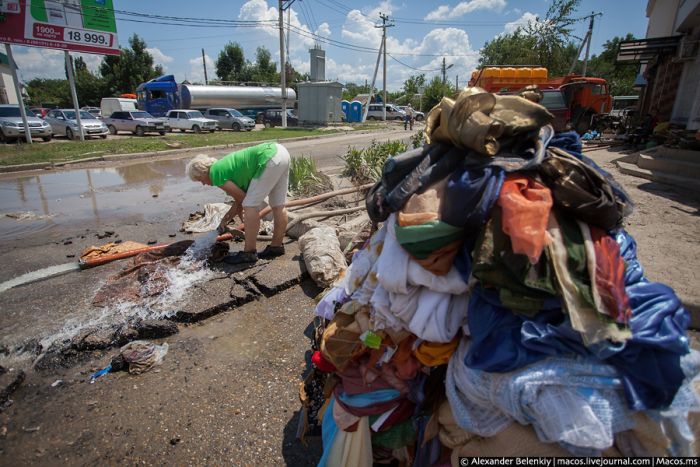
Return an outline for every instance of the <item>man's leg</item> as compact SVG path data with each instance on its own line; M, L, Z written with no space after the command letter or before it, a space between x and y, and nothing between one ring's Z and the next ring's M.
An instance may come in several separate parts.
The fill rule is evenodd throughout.
M272 209L274 226L272 239L270 245L274 247L282 246L282 244L288 222L287 212L284 206L280 206L274 207Z
M244 252L256 252L256 243L260 225L260 217L259 219L260 209L257 207L244 207L245 235Z

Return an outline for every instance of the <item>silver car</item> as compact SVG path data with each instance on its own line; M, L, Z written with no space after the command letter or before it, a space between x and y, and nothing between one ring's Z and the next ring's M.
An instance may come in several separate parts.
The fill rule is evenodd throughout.
M239 131L243 130L250 131L255 128L255 120L249 117L245 116L237 110L232 108L212 108L204 111L204 117L216 120L220 129L227 129L229 128L235 131Z
M64 135L69 139L75 139L79 138L79 130L74 109L54 109L49 112L45 119L51 126L54 135ZM106 125L87 111L81 110L80 115L84 136L99 136L105 140L109 131Z
M0 105L0 142L10 142L25 137L25 130L21 115L19 106L15 105ZM37 137L41 138L45 141L50 141L52 137L52 128L48 123L37 117L31 110L26 109L28 123L32 137Z

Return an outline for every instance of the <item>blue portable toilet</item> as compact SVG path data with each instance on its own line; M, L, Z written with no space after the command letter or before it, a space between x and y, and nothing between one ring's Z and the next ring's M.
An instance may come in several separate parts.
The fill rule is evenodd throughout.
M363 106L360 101L353 101L350 105L350 113L348 121L351 122L362 122Z
M341 103L341 109L342 111L345 115L345 121L347 122L351 122L349 113L350 111L350 102L346 100L342 100Z

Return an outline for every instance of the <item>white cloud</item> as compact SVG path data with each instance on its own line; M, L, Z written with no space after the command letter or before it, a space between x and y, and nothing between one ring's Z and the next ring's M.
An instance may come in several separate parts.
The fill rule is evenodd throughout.
M537 23L538 19L537 15L529 12L525 12L520 18L512 22L507 23L504 28L505 33L511 33L515 32L519 28L523 28L527 27L530 23Z
M38 77L42 78L57 79L66 79L64 51L55 49L48 49L33 47L13 46L13 56L20 72L20 79L26 82ZM73 59L80 57L84 60L90 71L96 73L102 60L102 55L77 53L71 52Z
M457 18L477 10L492 10L500 12L506 7L506 0L469 0L460 2L453 8L447 5L442 5L426 15L425 20L444 20Z
M204 84L205 81L204 76L204 71L201 54L188 61L189 65L189 69L182 78L175 78L179 81L186 79L192 83L199 83ZM207 71L207 76L211 79L215 79L215 63L209 55L205 54L205 60Z
M159 64L162 65L164 71L168 70L167 64L173 61L174 58L163 53L160 49L156 48L147 48L146 51L153 57L154 61L154 66Z

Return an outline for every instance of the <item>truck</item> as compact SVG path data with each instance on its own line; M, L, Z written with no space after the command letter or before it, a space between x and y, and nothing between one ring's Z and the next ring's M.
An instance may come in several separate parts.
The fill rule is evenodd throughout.
M571 74L560 77L549 78L547 68L528 66L486 66L473 72L468 86L478 86L489 92L516 92L529 85L536 85L540 90L553 89L561 90L571 114L571 125L573 129L582 134L589 130L595 123L596 116L610 112L612 105L612 99L605 79Z
M135 99L111 97L106 98L101 98L100 109L101 116L107 117L111 116L114 112L121 111L133 111L137 110L137 102Z
M136 91L138 108L147 112L156 117L162 117L169 111L175 109L187 109L205 111L210 108L235 108L245 115L255 119L257 123L262 123L265 110L272 108L279 108L282 104L282 89L278 87L252 86L195 85L183 83L178 84L173 75L164 75L139 85ZM288 108L292 108L297 96L293 89L287 88L287 98Z
M110 134L115 135L120 131L127 131L139 136L143 136L147 132L157 132L161 135L165 134L169 127L164 120L155 118L146 112L137 110L135 111L120 111L114 112L109 116L102 117L103 122L106 124Z

